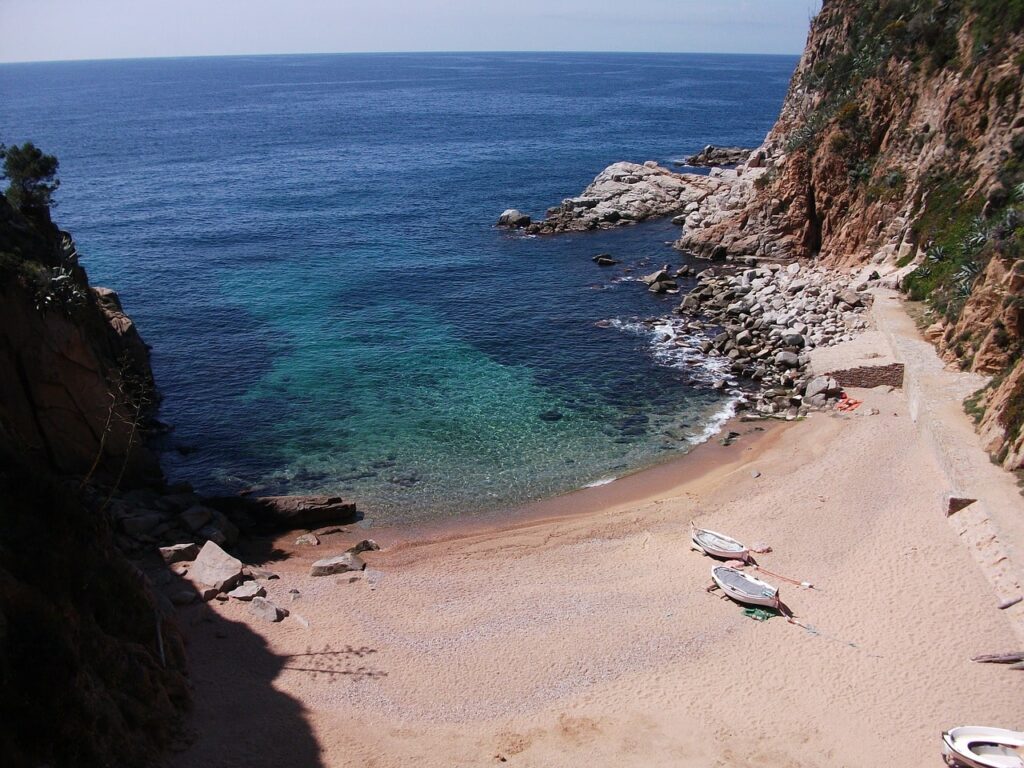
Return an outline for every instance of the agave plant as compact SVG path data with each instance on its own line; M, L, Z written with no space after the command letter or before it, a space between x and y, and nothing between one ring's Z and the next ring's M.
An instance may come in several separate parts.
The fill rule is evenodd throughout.
M989 233L984 220L980 217L975 217L971 223L971 228L965 239L965 244L970 248L976 250L981 248L989 240Z
M35 307L40 311L56 308L61 308L67 313L74 307L84 303L86 295L82 287L76 280L71 270L64 267L58 267L53 269L43 283L35 291Z
M957 289L957 293L960 297L965 298L969 295L972 287L977 277L981 270L980 264L974 260L970 260L961 265L954 277L954 281Z
M931 245L926 251L926 257L929 262L936 264L945 260L947 257L946 249L941 245Z

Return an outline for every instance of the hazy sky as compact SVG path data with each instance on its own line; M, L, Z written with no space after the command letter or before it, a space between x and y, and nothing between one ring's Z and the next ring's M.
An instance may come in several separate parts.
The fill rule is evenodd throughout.
M810 17L821 0L468 0L0 0L0 61L6 61L301 52L485 50L688 51L799 53L803 47Z

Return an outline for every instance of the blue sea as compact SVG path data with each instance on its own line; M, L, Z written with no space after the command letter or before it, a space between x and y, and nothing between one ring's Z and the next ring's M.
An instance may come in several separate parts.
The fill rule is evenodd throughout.
M669 245L678 229L665 220L599 233L539 238L499 231L493 224L503 209L514 206L540 218L546 208L580 192L601 169L617 160L672 162L709 144L759 145L777 115L797 57L641 54L383 54L244 57L0 65L0 142L33 141L62 162L55 220L73 233L93 283L114 287L153 351L153 367L164 397L159 417L174 428L163 440L165 471L205 492L338 493L355 500L371 520L389 523L457 516L476 510L497 510L614 478L690 450L728 410L728 398L708 387L717 374L680 323L644 321L669 315L679 297L654 297L635 277L664 263L686 263ZM609 252L622 264L600 269L590 257Z

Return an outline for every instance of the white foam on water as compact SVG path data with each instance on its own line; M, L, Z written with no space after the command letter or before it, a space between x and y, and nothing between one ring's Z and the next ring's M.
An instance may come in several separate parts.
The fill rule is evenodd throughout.
M736 415L736 404L739 398L731 398L720 410L713 414L701 433L688 439L688 442L693 445L698 445L705 442L718 434L721 429L727 421Z
M603 486L615 482L618 478L613 476L613 477L602 478L586 484L581 487L588 488L593 488Z
M689 329L682 318L664 317L651 322L642 322L634 319L624 320L616 318L606 322L609 327L648 338L654 357L661 365L687 371L696 382L709 385L729 375L730 359L723 357L710 357L700 349L700 344L710 338L707 334Z

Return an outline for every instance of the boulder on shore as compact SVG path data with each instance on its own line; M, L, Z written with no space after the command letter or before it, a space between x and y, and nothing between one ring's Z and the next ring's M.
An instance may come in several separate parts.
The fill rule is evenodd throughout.
M225 552L222 548L212 541L207 541L190 568L188 575L189 580L213 590L218 593L230 590L240 582L243 576L243 565L241 561Z
M171 564L178 562L195 560L199 553L199 548L197 544L193 542L190 542L158 548L164 563Z
M279 622L290 613L285 609L281 608L265 598L257 596L253 598L249 604L249 612L258 617L269 622Z
M357 555L351 552L346 552L340 555L319 560L313 563L311 567L310 575L314 577L325 576L352 571L362 571L365 567L365 562Z
M228 515L238 515L252 520L261 528L270 531L289 531L302 529L309 530L330 524L343 525L356 522L359 518L355 504L334 496L318 495L303 495L305 496L227 497L210 498L205 500L208 505Z

